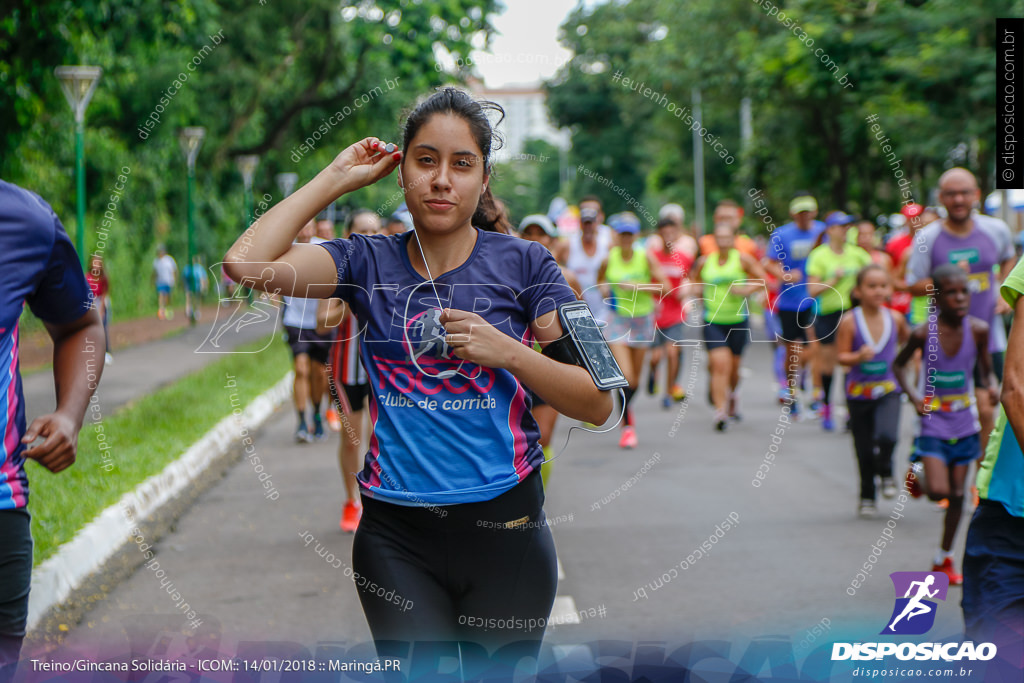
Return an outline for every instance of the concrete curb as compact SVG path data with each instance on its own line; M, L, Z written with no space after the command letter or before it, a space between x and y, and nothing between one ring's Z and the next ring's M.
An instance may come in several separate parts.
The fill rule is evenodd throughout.
M177 459L127 493L115 504L104 510L72 539L32 572L27 629L32 630L51 609L65 601L95 572L120 549L131 542L131 530L150 517L178 495L241 439L242 430L253 431L262 425L291 395L292 375L290 371L284 378L267 391L257 397L242 410L224 418Z

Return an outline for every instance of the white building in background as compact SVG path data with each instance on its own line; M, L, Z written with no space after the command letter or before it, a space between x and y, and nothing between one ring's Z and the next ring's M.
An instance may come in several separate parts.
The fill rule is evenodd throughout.
M549 119L546 104L546 96L539 83L531 85L512 85L495 88L487 88L481 81L471 80L468 84L469 89L476 98L494 101L502 106L505 111L505 118L498 129L504 138L505 145L494 154L495 161L499 163L519 158L523 155L526 141L532 139L542 139L563 150L569 149L570 137L568 129L556 129Z

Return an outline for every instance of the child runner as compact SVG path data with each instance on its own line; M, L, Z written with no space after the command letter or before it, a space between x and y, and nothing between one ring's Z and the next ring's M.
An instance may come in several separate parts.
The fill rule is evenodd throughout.
M635 448L638 444L633 417L629 407L638 385L645 355L654 338L654 290L667 291L668 285L662 274L660 264L646 250L633 248L634 239L640 230L640 221L633 213L627 212L610 217L611 226L618 234L617 246L611 248L598 273L598 282L606 299L614 297L615 307L605 334L611 349L629 385L624 391L625 401L625 413L619 446L626 449Z
M875 476L881 477L883 496L890 499L898 493L893 477L892 455L899 436L900 395L893 369L898 344L904 344L911 333L904 317L884 306L892 294L891 278L885 268L877 264L870 264L857 273L854 293L861 304L844 315L837 334L836 347L838 362L849 369L846 378L846 397L860 478L860 516L873 517L876 511Z
M988 323L968 315L970 297L967 274L958 266L944 263L932 272L938 316L931 312L925 324L914 329L907 344L901 349L894 364L898 381L921 417L918 434L911 459L923 465L925 493L934 501L949 499L940 547L931 570L945 572L954 586L962 583L962 576L955 572L952 557L953 542L962 513L965 482L970 463L980 457L980 424L974 396L974 366L978 364L980 389L990 391L994 402L996 391L989 345ZM906 379L907 364L918 349L922 351L922 372L918 388Z
M704 321L703 332L709 356L709 381L711 398L715 409L715 428L722 433L727 429L728 419L739 419L738 404L738 392L739 374L743 350L749 339L748 309L745 297L764 288L767 275L757 260L735 248L736 236L731 225L719 224L713 229L718 249L715 253L700 257L694 267L694 285L703 284Z
M819 348L814 360L816 371L821 378L822 426L825 431L834 431L831 401L831 391L836 361L836 334L843 312L851 307L851 296L858 270L872 262L870 254L859 247L847 242L847 226L853 221L853 217L836 211L826 218L826 232L822 236L824 243L812 250L807 260L806 271L808 280L807 289L809 295L817 298L819 303L818 312L814 321L814 330L819 342Z

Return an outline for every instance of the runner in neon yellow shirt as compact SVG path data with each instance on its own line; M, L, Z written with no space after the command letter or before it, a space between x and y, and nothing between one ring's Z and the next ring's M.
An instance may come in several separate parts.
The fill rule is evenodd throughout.
M708 367L711 400L716 410L715 426L718 431L726 431L729 418L738 420L738 386L742 352L750 336L746 296L764 290L767 274L757 260L735 248L736 234L731 225L719 224L713 229L718 251L701 257L694 266L694 284L703 286L704 321L703 334L709 356Z
M635 448L638 442L629 406L637 387L645 356L654 338L655 293L667 292L669 287L658 261L642 248L634 248L634 240L640 230L640 220L630 211L610 217L609 222L617 234L617 245L611 248L598 273L598 283L606 300L614 296L614 308L605 334L614 355L629 384L625 391L625 415L619 444L621 448Z
M855 285L857 273L865 266L872 262L871 256L865 250L846 241L847 228L855 220L852 216L839 212L834 212L826 218L826 232L821 236L824 243L812 250L807 261L808 294L818 299L818 310L814 324L820 347L814 361L814 372L820 376L822 395L822 425L826 432L834 430L831 407L831 389L834 370L837 362L836 335L843 312L852 307L850 296Z

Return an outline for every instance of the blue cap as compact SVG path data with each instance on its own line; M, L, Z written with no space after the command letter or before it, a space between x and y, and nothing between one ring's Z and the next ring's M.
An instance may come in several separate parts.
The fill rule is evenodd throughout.
M635 215L630 212L624 212L612 216L609 220L610 227L619 233L626 233L635 234L640 232L641 225L640 221Z
M825 225L829 228L834 226L843 225L847 225L855 221L855 217L838 211L829 214L825 221Z

